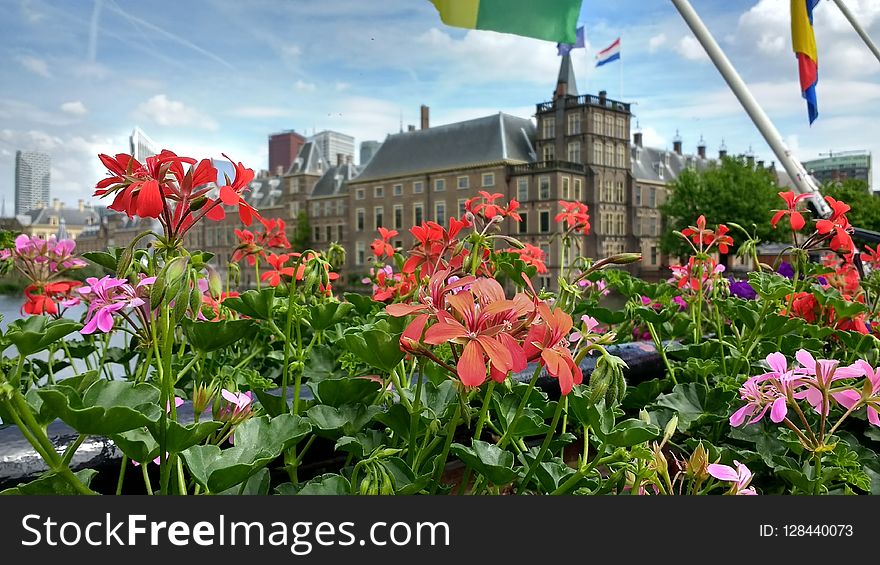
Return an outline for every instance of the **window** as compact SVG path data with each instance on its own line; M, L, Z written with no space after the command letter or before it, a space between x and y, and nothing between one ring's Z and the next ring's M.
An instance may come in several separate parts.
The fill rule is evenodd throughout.
M365 198L365 189L359 187L356 191L356 200L364 200Z
M403 185L401 184L397 184L393 185L393 195L396 196L402 196L403 192Z
M548 117L543 119L543 138L546 139L551 138L555 138L555 117Z
M561 181L561 185L562 199L566 201L570 199L570 177L562 177Z
M644 235L641 232L641 217L637 216L635 218L634 216L633 231L633 235L638 236Z
M549 200L551 191L550 186L550 177L540 177L539 182L539 199L544 200Z
M528 213L520 213L521 218L521 222L518 223L517 232L520 234L524 234L528 233Z
M637 186L635 187L634 188L634 200L635 206L641 206L642 202L641 201L641 187Z
M609 222L610 216L608 212L603 211L600 216L600 220L601 232L604 235L610 235Z
M416 194L422 193L424 189L424 183L421 181L417 181L413 182L413 193Z
M650 219L650 231L649 235L650 235L654 236L659 235L657 229L657 218L652 216Z
M610 167L614 165L614 146L610 143L606 145L605 152L605 165Z
M495 173L483 173L482 178L482 187L495 187Z
M539 286L544 289L549 289L550 287L551 281L550 277L542 276L543 277L539 277Z
M549 243L544 243L539 246L544 255L543 259L544 259L545 263L550 264L551 254L551 247Z
M337 224L337 233L338 241L344 241L344 228L343 224L339 224L338 226Z
M290 211L291 217L295 217L298 216L300 209L299 204L301 204L297 201L290 203Z
M608 202L612 201L613 197L613 193L612 182L610 179L606 179L604 183L605 189L605 201Z
M376 186L378 187L374 187L374 197L376 198L380 198L384 197L384 188L381 186Z
M397 204L399 205L394 205L393 209L394 217L394 229L398 230L402 229L403 223L403 205Z
M365 243L362 241L356 241L356 265L364 265L365 261Z
M457 177L457 188L460 189L465 189L469 188L469 177L465 176L461 176Z
M551 161L555 160L555 146L552 144L548 144L543 146L542 151L542 161Z
M624 145L620 144L617 147L617 168L625 168L625 152Z
M617 181L616 186L616 198L617 202L622 203L625 201L625 197L624 184L622 181Z
M299 192L299 179L297 178L291 178L289 184L289 192L292 194L298 194Z
M581 133L581 116L580 112L576 112L568 115L568 135L576 135Z
M594 155L593 156L594 164L599 165L603 165L603 148L601 143L594 142L593 146L594 152L593 150Z
M605 116L605 130L604 134L609 137L614 135L614 118L610 114Z
M413 222L415 226L421 225L424 221L424 209L422 203L413 204Z
M623 213L618 213L616 218L617 230L617 235L621 236L625 235L625 218Z
M332 234L332 226L328 225L326 227L326 241L330 242L333 239Z
M623 139L628 139L628 136L626 132L626 121L623 117L618 117L616 121L616 137Z
M517 200L520 202L524 202L529 200L529 194L528 196L529 186L529 177L524 177L517 180Z
M315 226L314 231L314 241L316 242L320 242L321 238L320 237L321 234L319 226Z
M550 212L545 210L541 210L539 214L540 226L540 233L550 233Z
M363 232L365 228L365 211L362 207L356 210L356 230L359 232Z
M445 179L435 179L434 184L434 191L437 192L445 191Z
M597 113L598 114L594 114L593 127L594 133L601 135L603 133L603 129L602 125L603 123L602 119L602 115Z
M458 199L457 203L458 207L458 215L459 219L463 218L466 214L467 213L466 209L466 205L467 199Z
M648 191L648 205L653 208L656 207L656 190L654 187L650 187Z
M582 185L583 185L582 179L578 178L574 178L574 201L582 201L583 197Z
M652 246L651 249L651 265L656 266L658 263L658 249L656 246Z
M394 244L394 248L397 249L402 249L403 247L403 241L401 240L395 240Z
M378 229L380 227L384 227L383 218L384 210L382 206L378 206L374 208L374 229Z
M446 223L446 204L444 200L435 202L434 216L435 220L438 224L443 225Z
M581 143L578 141L568 143L568 161L574 163L581 163Z
M313 202L312 205L312 215L315 217L320 217L321 213L321 209L320 202Z
M328 200L326 201L325 201L323 205L324 213L325 216L331 216L332 214L332 210L331 208L333 204L334 203Z

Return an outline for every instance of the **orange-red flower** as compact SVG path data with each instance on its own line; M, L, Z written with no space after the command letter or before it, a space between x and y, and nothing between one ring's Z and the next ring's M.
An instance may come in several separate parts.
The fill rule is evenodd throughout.
M706 218L701 214L697 220L697 225L688 227L681 231L682 235L691 240L700 252L707 253L713 245L717 246L719 252L726 255L729 251L729 246L733 245L733 240L731 236L726 235L729 231L726 225L722 224L718 225L716 230L706 229Z
M523 261L527 265L536 267L538 274L543 274L549 272L545 262L546 258L544 251L538 247L531 244L525 243L523 249L511 248L504 250L509 253L517 254Z
M571 392L575 384L581 384L583 380L582 372L575 362L568 347L568 335L573 326L572 318L561 309L557 308L551 311L547 303L540 303L537 308L542 322L531 325L524 343L524 352L529 360L540 357L540 363L545 366L549 374L558 379L562 395L566 395Z
M243 193L248 187L255 175L253 169L248 169L240 162L236 164L224 154L224 156L233 164L235 171L235 176L231 183L226 179L227 185L220 187L220 199L225 205L238 207L239 215L240 219L246 226L250 226L254 217L261 218L256 210L246 202L242 196Z
M848 260L851 260L855 249L850 233L852 229L845 214L851 209L848 205L831 197L825 197L826 200L833 211L832 216L826 219L821 219L816 222L816 229L821 234L830 237L829 246L832 250L841 252L846 256Z
M479 191L479 195L467 200L465 204L465 209L474 215L482 218L487 221L491 221L498 217L504 218L509 217L518 222L521 221L521 217L516 211L520 206L519 202L515 200L511 200L507 205L496 204L495 201L505 197L500 193L491 194L485 191Z
M394 256L394 247L389 243L392 238L397 236L398 232L395 230L390 230L383 227L378 228L380 238L373 241L371 247L375 256L379 258L386 256L390 258Z
M450 218L448 230L435 222L429 221L409 229L416 241L403 268L403 273L413 273L419 268L422 275L432 276L435 271L448 269L452 267L460 267L464 258L462 253L452 254L458 243L456 237L463 228L472 226L468 221Z
M564 211L555 216L556 223L564 222L566 225L566 229L572 232L579 232L585 235L589 234L591 226L589 221L588 206L580 202L569 202L560 200L559 203Z
M776 210L776 212L771 220L771 224L775 229L777 224L784 216L788 215L792 230L799 231L804 227L806 223L802 215L797 209L798 203L810 196L806 194L796 194L791 190L786 192L779 192L778 195L786 202L787 208L783 210Z

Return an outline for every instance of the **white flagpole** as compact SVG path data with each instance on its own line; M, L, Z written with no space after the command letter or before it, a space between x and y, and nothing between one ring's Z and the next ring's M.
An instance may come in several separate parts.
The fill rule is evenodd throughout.
M688 0L671 0L746 111L792 180L798 193L814 195L811 199L821 215L826 216L831 214L830 208L819 192L818 188L800 162L792 156L791 150L787 147L781 135L759 104Z
M620 66L619 69L619 99L621 102L625 102L624 98L623 87L623 83L624 79L623 74L623 63L624 65L622 54L622 37L619 47L620 58L619 59Z
M849 22L868 47L872 52L876 58L880 61L880 50L868 35L867 33L849 9L842 0L833 0Z

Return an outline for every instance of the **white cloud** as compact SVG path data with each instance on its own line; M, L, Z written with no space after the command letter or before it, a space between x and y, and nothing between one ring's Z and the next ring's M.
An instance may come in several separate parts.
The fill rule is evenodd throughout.
M668 146L668 139L662 135L653 127L646 127L641 129L643 136L643 145L647 147L655 147L660 148Z
M138 106L135 112L136 117L148 119L161 126L172 127L191 127L215 132L218 128L218 124L208 116L193 108L186 105L182 102L169 99L166 94L158 94Z
M25 69L34 74L47 78L51 77L47 62L43 59L29 55L19 55L16 59Z
M242 106L231 110L230 115L243 118L268 118L289 117L293 115L292 109L274 106Z
M667 35L665 33L661 33L654 36L649 39L649 51L652 53L656 52L658 49L667 43L668 39Z
M289 61L295 60L299 58L302 53L302 51L300 47L294 44L285 44L280 46L280 51L283 58Z
M298 80L294 85L295 89L302 92L312 92L316 91L317 87L314 83L308 82L302 80Z
M701 44L691 35L684 35L679 41L676 46L676 50L680 55L686 59L694 61L709 61L709 59Z
M351 83L345 82L336 82L335 87L336 91L342 92L347 90L352 86Z
M88 113L88 109L86 107L83 102L77 100L63 103L60 108L64 112L76 116L82 116Z

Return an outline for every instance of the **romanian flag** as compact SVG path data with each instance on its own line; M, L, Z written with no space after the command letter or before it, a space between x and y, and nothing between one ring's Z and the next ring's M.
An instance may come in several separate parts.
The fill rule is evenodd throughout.
M793 49L797 56L799 69L800 83L802 94L807 101L809 120L811 125L818 116L818 108L816 92L816 85L818 81L818 57L813 25L813 10L820 0L791 0L791 20Z
M438 11L443 22L451 26L472 29L487 30L536 38L564 44L577 44L576 31L582 0L430 0Z

